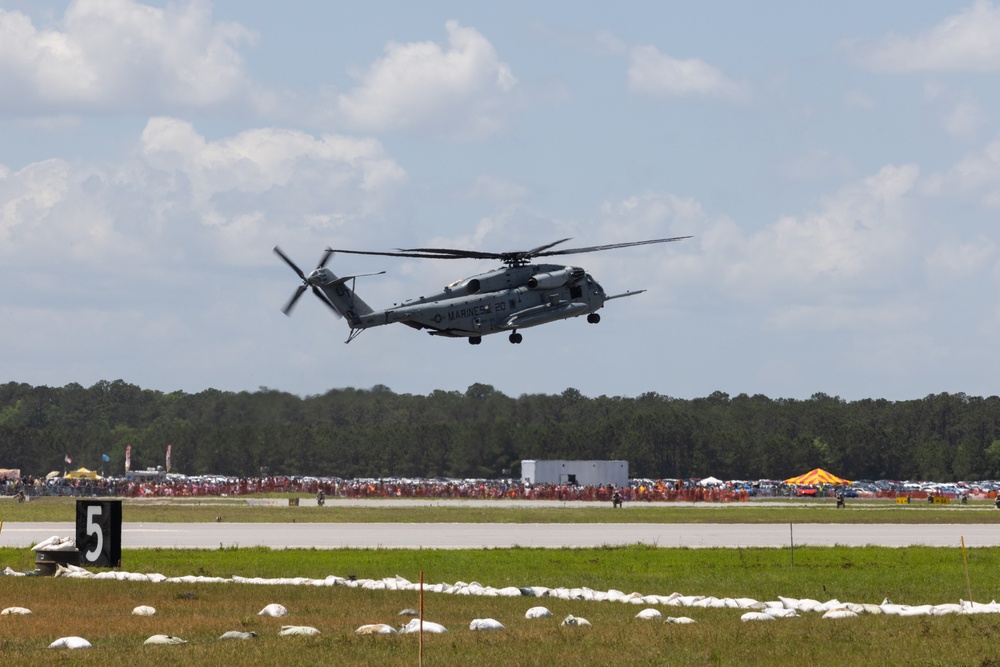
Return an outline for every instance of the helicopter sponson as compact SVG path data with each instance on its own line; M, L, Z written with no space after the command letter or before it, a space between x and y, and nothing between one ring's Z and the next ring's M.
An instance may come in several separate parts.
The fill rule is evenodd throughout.
M273 249L303 281L283 310L287 316L305 291L310 290L336 314L345 318L350 328L348 343L366 329L387 324L400 323L438 336L467 338L471 344L479 344L485 335L509 331L509 341L516 344L523 341L518 330L552 322L586 315L588 322L595 324L601 320L597 312L609 300L638 294L645 290L629 291L609 297L595 279L581 267L531 263L536 257L592 252L639 245L677 241L688 237L671 238L571 249L551 250L565 239L527 251L499 253L433 248L402 249L392 252L337 250L328 248L315 269L306 276L277 246ZM440 259L476 258L501 260L506 266L489 272L455 281L438 292L405 301L382 310L374 309L355 293L356 278L384 273L362 274L339 277L325 266L334 252L367 255Z

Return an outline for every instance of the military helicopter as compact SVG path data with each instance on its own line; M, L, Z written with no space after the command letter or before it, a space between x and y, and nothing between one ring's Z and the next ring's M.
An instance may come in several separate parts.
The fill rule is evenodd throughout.
M488 252L443 248L421 248L397 249L393 252L363 251L327 248L316 268L307 275L277 246L273 249L301 279L302 283L282 310L288 316L302 295L308 288L336 314L346 319L350 329L346 344L368 328L400 322L418 330L427 329L431 335L468 339L470 344L479 345L485 335L508 332L510 343L519 344L524 340L518 330L584 315L592 325L601 321L598 312L607 301L639 294L646 290L630 291L611 296L581 267L534 263L535 258L595 252L635 246L673 242L691 237L677 237L567 249L552 249L570 239L563 239L526 251ZM338 277L325 267L333 253L430 259L491 259L501 261L505 266L488 272L455 281L436 293L412 299L383 310L374 310L354 292L355 280L360 277L385 274L381 272Z

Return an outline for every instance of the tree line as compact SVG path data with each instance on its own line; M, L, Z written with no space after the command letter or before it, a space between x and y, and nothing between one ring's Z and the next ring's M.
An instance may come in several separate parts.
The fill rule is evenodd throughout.
M465 392L435 391L427 395L396 394L387 387L333 389L321 395L303 397L263 387L254 392L227 392L211 389L194 394L148 390L119 380L55 388L17 383L0 384L0 465L35 475L82 466L118 475L124 471L125 449L131 444L132 470L163 465L167 444L172 445L172 470L191 475L212 473L232 476L297 475L356 477L444 477L481 478L518 477L521 459L626 459L633 478L681 478L714 476L726 479L784 479L819 466L848 479L917 479L941 481L1000 478L1000 396L984 398L944 393L906 401L871 399L850 401L820 393L802 400L719 393L687 400L649 393L636 397L587 397L571 388L558 395L507 396L486 384L473 384Z

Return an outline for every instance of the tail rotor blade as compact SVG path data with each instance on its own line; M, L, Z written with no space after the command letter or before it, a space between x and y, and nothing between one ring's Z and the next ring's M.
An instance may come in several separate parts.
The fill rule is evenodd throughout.
M298 266L289 258L284 254L278 246L274 246L274 252L286 262L304 282L306 280L306 276Z
M335 252L331 249L327 248L325 253L316 268L319 269L324 268L326 264L330 258Z
M301 296L307 289L305 285L300 285L297 289L291 298L282 311L286 316L289 316L296 303Z
M339 318L343 317L333 304L323 292L316 286L312 284L312 290L315 295L325 304L332 310L335 315Z

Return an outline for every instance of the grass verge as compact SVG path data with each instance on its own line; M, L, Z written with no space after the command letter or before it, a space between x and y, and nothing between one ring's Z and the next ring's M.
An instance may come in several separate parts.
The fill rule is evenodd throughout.
M882 501L851 501L846 510L836 510L833 502L798 500L765 505L753 503L688 506L665 503L629 503L624 510L614 510L609 507L575 506L571 503L556 507L525 507L497 501L486 506L400 506L396 505L353 507L330 501L323 507L256 506L248 504L247 499L211 499L200 500L173 499L169 500L123 500L123 513L125 522L210 522L219 517L225 522L376 523L396 522L427 523L740 523L936 524L1000 523L1000 513L988 502L974 502L967 506L897 505ZM75 521L75 498L41 498L22 504L7 500L0 501L0 520L11 522Z
M131 667L215 664L414 664L418 658L416 636L353 636L353 630L364 623L399 623L398 610L418 605L417 593L316 587L87 581L52 578L0 578L0 607L27 606L35 613L26 617L0 616L0 650L6 663L92 665L126 661ZM422 569L427 582L477 581L491 586L565 586L655 594L682 593L772 600L779 595L858 602L939 603L965 597L965 579L960 549L796 548L794 567L785 551L762 549L660 549L638 546L624 548L553 550L520 549L448 551L223 549L190 551L128 550L122 556L126 570L167 574L324 577L330 574L377 578L398 574L416 582ZM449 627L449 634L425 637L425 664L518 665L656 663L707 665L763 665L825 662L940 665L992 664L1000 631L1000 616L962 616L909 618L868 616L840 621L822 620L818 614L760 624L740 623L741 611L663 607L664 615L690 615L698 624L677 627L633 618L643 606L537 598L490 598L426 594L426 618ZM1000 563L1000 548L969 551L969 571L975 598L984 602L999 596L993 574ZM95 644L90 651L59 651L45 649L54 638L81 635ZM290 623L316 626L323 634L315 638L278 638L279 626ZM509 628L503 633L474 633L467 629L472 618L495 617ZM271 601L283 604L292 612L286 620L258 617L256 612ZM190 642L180 646L142 646L151 634L175 634ZM226 630L253 630L261 636L250 642L225 642L215 639ZM524 610L537 604L548 606L556 617L537 621L524 620ZM0 549L0 565L24 566L22 550ZM589 618L593 628L561 628L557 623L568 614ZM129 613L139 603L157 607L156 617L134 617Z

